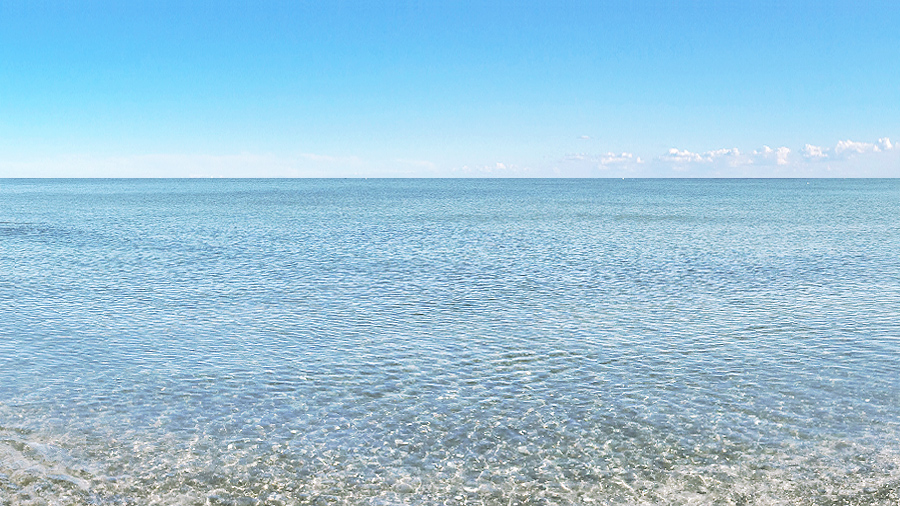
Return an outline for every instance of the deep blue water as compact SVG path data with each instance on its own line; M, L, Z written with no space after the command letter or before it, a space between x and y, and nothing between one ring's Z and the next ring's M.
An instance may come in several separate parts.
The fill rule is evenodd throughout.
M898 504L900 487L900 180L0 180L0 504L497 504Z

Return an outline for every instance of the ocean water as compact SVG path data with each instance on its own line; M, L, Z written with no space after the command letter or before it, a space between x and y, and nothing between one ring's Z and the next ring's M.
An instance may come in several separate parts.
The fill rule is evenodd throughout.
M809 504L900 504L900 180L0 180L0 505L611 504Z

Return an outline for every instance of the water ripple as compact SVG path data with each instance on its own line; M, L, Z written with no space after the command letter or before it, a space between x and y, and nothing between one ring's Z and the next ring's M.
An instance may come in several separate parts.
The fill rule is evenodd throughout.
M0 181L0 504L754 504L897 504L900 487L900 257L900 185L893 181L633 181L51 181Z

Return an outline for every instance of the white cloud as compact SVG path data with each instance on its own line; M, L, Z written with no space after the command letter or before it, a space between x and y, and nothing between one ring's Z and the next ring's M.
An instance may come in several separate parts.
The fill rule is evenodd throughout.
M885 152L894 150L895 147L888 137L882 137L875 143L862 142L849 140L838 141L834 148L828 148L807 144L802 150L803 155L807 160L814 161L818 161L846 159L862 155L866 155Z
M586 135L582 135L578 138L584 140L590 140L591 138L590 136Z
M736 148L725 148L711 151L706 153L709 158L712 159L718 158L726 156L740 156L740 151Z
M788 158L791 152L789 148L783 146L773 149L771 147L764 145L762 149L753 151L751 159L748 163L755 164L769 164L773 163L777 165L787 165L789 162Z
M783 146L776 149L776 163L779 165L785 165L789 162L787 159L791 151L789 148Z
M845 141L839 141L834 149L834 153L837 155L862 154L862 153L877 152L882 150L876 145L871 143L851 141L850 139Z
M694 163L711 161L700 154L691 152L687 150L679 150L676 148L671 148L668 152L660 157L661 160L674 163Z
M641 172L645 162L642 158L633 153L627 152L611 152L600 154L570 153L555 162L555 166L546 174L555 177L559 176L568 177L596 177L600 173L606 176L617 175L631 177ZM533 174L545 174L539 170Z
M827 159L829 155L827 154L827 150L819 146L815 146L807 143L801 151L804 157L808 159L815 160Z
M686 150L679 150L676 148L672 148L665 154L660 156L659 160L670 163L679 164L688 164L697 163L706 164L719 163L723 162L729 165L739 165L747 163L747 159L741 153L737 148L724 148L701 153L697 153Z
M684 177L900 177L900 148L885 136L874 142L843 140L830 147L807 144L795 151L785 146L774 148L766 146L750 151L742 151L737 148L723 148L700 152L674 148L650 160L628 151L593 154L575 153L560 158L524 163L520 160L489 161L444 167L428 160L399 158L376 161L356 157L314 153L296 153L290 156L261 153L215 154L150 154L126 156L69 155L13 159L0 157L0 177L407 177L411 176L476 177L664 177L676 175Z
M563 174L614 177L855 177L900 177L900 149L884 136L874 143L845 140L830 148L807 144L797 150L784 146L773 147L765 145L756 150L744 151L737 148L723 148L697 152L685 149L673 148L646 162L635 154L626 152L620 153L610 152L590 157L581 154L567 156L560 164ZM588 172L592 165L594 172Z
M615 165L631 163L643 163L640 157L636 157L633 153L623 152L618 154L611 152L609 152L600 156L599 164L604 165Z

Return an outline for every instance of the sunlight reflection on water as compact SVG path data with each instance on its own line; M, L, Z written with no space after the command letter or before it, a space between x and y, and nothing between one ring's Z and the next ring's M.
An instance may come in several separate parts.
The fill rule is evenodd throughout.
M900 314L900 183L892 181L473 181L460 180L18 181L0 181L0 431L0 504L105 504L607 504L897 504L900 481Z

